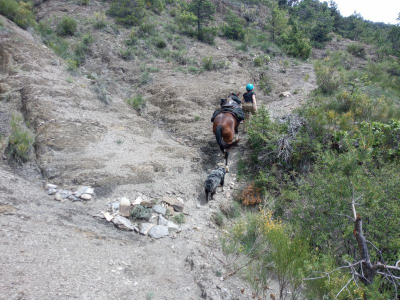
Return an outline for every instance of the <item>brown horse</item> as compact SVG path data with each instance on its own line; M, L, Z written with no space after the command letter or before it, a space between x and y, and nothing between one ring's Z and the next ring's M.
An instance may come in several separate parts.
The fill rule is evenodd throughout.
M229 172L228 166L228 162L229 152L230 148L238 143L240 139L234 139L236 134L238 133L238 129L239 123L232 113L226 112L220 112L215 118L213 122L213 131L216 137L217 142L221 150L224 154L225 158L225 167L227 172ZM232 97L235 96L237 97L239 95L231 94L225 101L221 103L221 108L230 107L240 107L240 104L234 101Z

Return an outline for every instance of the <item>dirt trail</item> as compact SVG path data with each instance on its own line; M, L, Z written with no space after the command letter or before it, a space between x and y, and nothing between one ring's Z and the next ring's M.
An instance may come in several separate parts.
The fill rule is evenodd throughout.
M11 167L4 159L0 164L0 297L6 299L209 299L251 299L251 288L241 279L235 276L222 281L221 275L226 272L219 238L223 232L211 220L211 215L218 210L220 202L232 199L242 183L236 181L236 160L239 153L246 151L246 138L232 153L231 171L226 178L227 183L234 183L233 189L227 188L208 204L204 200L203 183L208 171L222 161L211 127L210 117L218 104L218 99L233 91L242 91L245 83L254 80L249 71L253 65L250 54L239 53L226 41L217 39L215 47L195 42L188 44L188 55L192 57L210 56L228 61L227 69L194 75L174 71L174 66L160 58L153 62L161 71L154 74L153 83L140 90L148 101L147 112L142 117L126 105L125 100L132 88L130 78L139 72L139 62L122 62L112 45L120 45L123 37L106 35L103 31L96 33L93 52L84 67L87 73L95 72L102 78L107 78L107 86L112 102L107 107L97 99L93 81L82 75L72 76L66 70L65 64L30 34L18 28L0 16L7 29L0 32L0 122L1 133L7 135L12 114L21 114L33 129L36 135L35 158L23 168ZM157 200L166 195L180 196L185 202L186 221L180 233L173 237L156 240L135 233L120 231L104 220L93 217L111 201L122 196L133 200L140 193ZM277 58L272 60L266 71L274 84L273 93L269 96L257 93L259 103L267 105L273 117L281 117L300 105L315 84L311 65L306 63L288 64L282 71L282 61ZM43 184L47 181L69 189L85 184L95 187L96 198L88 202L57 202L43 190ZM61 7L58 1L49 1L41 6L39 16L43 17L75 9L78 16L91 14L102 5L94 1L88 11L71 3ZM280 98L279 93L286 90L292 92L290 97Z

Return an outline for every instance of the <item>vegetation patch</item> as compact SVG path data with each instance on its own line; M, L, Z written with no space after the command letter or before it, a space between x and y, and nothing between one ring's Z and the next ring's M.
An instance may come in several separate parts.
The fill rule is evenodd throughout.
M0 14L15 22L16 24L25 29L33 26L36 24L35 17L33 10L32 5L29 1L23 2L25 1L7 0L0 0Z
M33 144L34 140L33 136L27 128L23 121L21 117L16 117L18 116L13 115L10 123L11 131L8 141L8 144L5 152L9 160L15 161L21 164L29 160L29 154Z
M149 217L150 219L152 213L150 208L147 208L141 205L136 205L131 211L131 218L135 220L149 220Z
M134 109L139 112L139 113L143 111L146 105L146 100L143 96L139 95L136 96L132 98L128 98L126 101L130 107L131 106Z
M57 33L62 36L71 36L75 34L77 30L77 21L72 17L68 16L64 16L58 24L57 27Z

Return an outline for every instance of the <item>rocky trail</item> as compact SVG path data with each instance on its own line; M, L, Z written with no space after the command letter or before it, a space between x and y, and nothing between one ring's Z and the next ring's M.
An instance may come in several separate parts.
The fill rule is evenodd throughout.
M197 74L178 72L171 63L158 58L152 62L159 67L159 73L154 73L152 83L133 91L131 80L140 74L140 62L125 62L118 55L118 49L112 46L121 44L125 33L116 36L96 31L92 51L79 75L71 75L66 69L66 65L34 35L19 28L1 16L5 28L0 33L0 134L9 135L12 115L21 115L35 135L35 148L30 161L23 166L11 165L4 158L0 163L0 299L252 299L253 294L248 284L238 276L223 277L228 272L220 241L224 229L212 222L212 216L224 202L232 201L245 183L236 180L236 162L248 152L246 136L241 133L242 142L231 153L231 172L226 175L224 191L217 194L213 200L206 204L203 186L207 174L223 160L212 133L210 119L221 98L232 92L242 91L246 82L258 82L250 71L253 63L251 54L238 52L227 41L216 39L216 47L193 42L187 44L188 57L210 56L227 61L228 68ZM108 204L122 197L134 201L139 198L159 205L167 198L183 200L185 222L163 239L152 238L133 231L120 230L98 214L107 209ZM266 105L274 118L282 117L303 103L316 84L311 63L297 62L281 63L285 59L277 57L271 60L266 71L274 86L270 96L257 91L258 104ZM72 3L58 5L59 1L49 1L40 5L40 18L74 9L77 17L91 14L102 6L97 2L85 9ZM68 191L76 191L85 185L95 189L87 201L56 198L44 188L50 183ZM140 92L147 100L146 110L141 115L128 106L124 100L135 92ZM107 106L99 100L95 88L101 79L112 102ZM100 79L95 81L84 74L95 74ZM3 138L0 148L3 152L7 142ZM270 294L278 294L272 284ZM170 220L179 213L171 212ZM231 221L227 219L225 226L229 227Z

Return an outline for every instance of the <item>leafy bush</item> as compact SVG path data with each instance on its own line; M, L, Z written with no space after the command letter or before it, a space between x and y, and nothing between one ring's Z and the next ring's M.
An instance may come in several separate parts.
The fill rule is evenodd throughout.
M265 73L263 73L260 77L259 85L261 89L264 93L268 95L272 92L273 88L273 84L269 76Z
M215 38L217 34L218 29L217 28L209 27L203 27L198 33L198 39L203 42L208 44L213 45L214 43Z
M132 219L137 220L149 220L149 217L150 219L152 213L150 208L147 208L141 205L136 205L131 211L131 215Z
M167 44L164 39L160 38L156 38L158 39L155 39L154 43L157 48L162 49L167 47Z
M141 23L139 26L137 33L138 36L141 37L154 35L156 32L155 28L156 28L154 23Z
M140 25L142 21L146 15L146 5L144 0L113 0L110 5L110 7L107 12L110 16L115 17L117 22L125 26L135 26Z
M36 24L34 14L32 8L32 4L28 2L11 0L0 0L0 14L1 14L13 21L18 25L23 28L27 28Z
M57 33L62 36L66 36L70 35L70 36L74 35L77 29L77 22L73 17L65 16L64 16L58 24L57 27Z
M296 22L292 24L291 32L290 30L289 34L285 33L280 37L278 42L287 54L297 58L306 59L308 58L311 52L311 46L308 40L304 37L303 33L299 29Z
M202 61L203 69L207 71L210 71L222 69L226 67L226 65L225 61L222 61L214 62L213 57L209 56L211 57L203 57Z
M148 0L150 1L146 2L148 8L149 8L156 13L159 14L165 9L165 1L163 0Z
M104 104L107 105L111 103L111 100L108 95L107 90L103 82L99 80L97 80L94 89L95 91L99 100Z
M134 109L140 113L145 107L146 105L146 99L142 97L144 96L138 95L136 97L132 98L130 98L126 100L129 106L130 106Z
M245 34L245 30L243 26L244 24L244 19L238 17L235 13L230 10L229 9L228 14L225 15L225 23L221 25L221 29L223 36L224 36L229 39L238 40L243 40Z
M135 57L135 52L133 48L131 47L130 47L120 50L120 56L125 60L133 60Z
M365 46L359 43L353 43L347 46L347 51L353 55L357 57L363 58L367 57L366 56Z
M329 94L333 94L339 87L342 82L342 79L339 73L335 68L330 66L326 64L325 65L323 61L317 61L314 65L315 74L316 74L317 83L318 87L322 93Z
M21 117L16 117L18 116L13 115L10 124L11 128L11 132L8 141L7 147L5 151L7 156L9 160L13 160L18 163L22 163L28 161L29 157L29 153L33 145L34 139L31 133L26 129Z
M78 66L82 65L84 63L86 56L90 49L90 45L92 44L94 40L92 35L89 33L85 33L82 37L80 42L74 45L74 58L77 62Z
M193 36L195 35L195 31L194 27L197 21L197 18L194 13L183 10L179 11L175 20L178 25L179 31L189 36Z
M173 218L175 222L175 223L180 224L186 223L185 222L185 215L182 213L178 213L180 214L175 215Z
M265 212L261 211L260 213L250 214L238 221L228 232L224 237L222 242L223 250L226 255L241 255L248 259L247 268L247 279L260 297L266 297L265 291L271 274L275 273L279 284L281 299L284 299L288 291L298 292L303 278L306 265L304 264L308 259L308 249L307 240L297 236L293 237L282 222L273 218L270 211Z
M101 29L107 26L106 17L104 12L97 12L94 14L93 23L94 27L97 29Z

